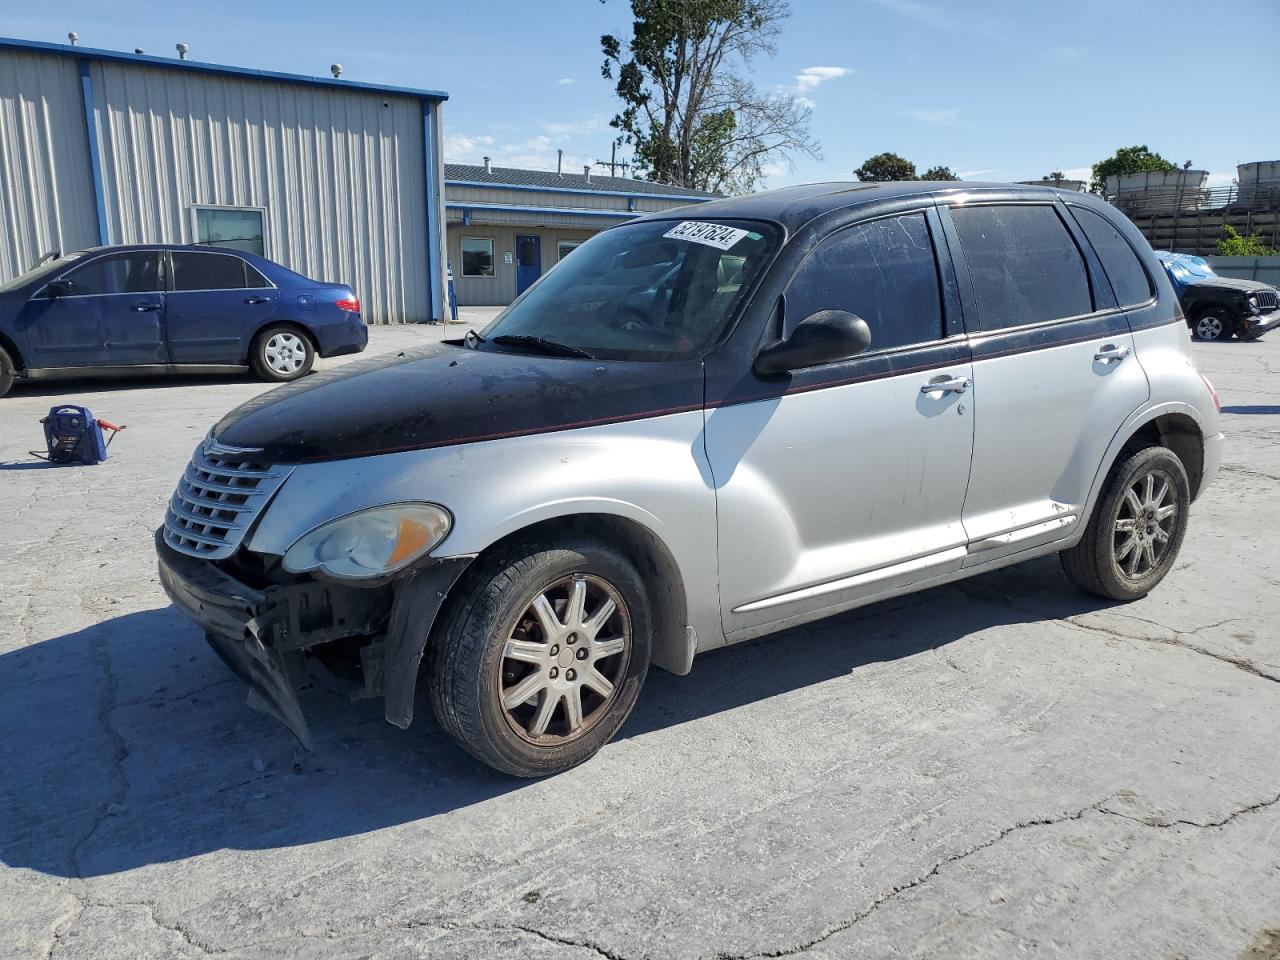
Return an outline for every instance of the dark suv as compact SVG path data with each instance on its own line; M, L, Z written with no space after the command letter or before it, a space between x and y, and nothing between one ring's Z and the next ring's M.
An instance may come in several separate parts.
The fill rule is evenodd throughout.
M1275 287L1260 282L1219 276L1202 257L1157 250L1157 255L1172 283L1194 335L1201 340L1228 340L1234 333L1240 340L1254 340L1280 323L1280 294Z

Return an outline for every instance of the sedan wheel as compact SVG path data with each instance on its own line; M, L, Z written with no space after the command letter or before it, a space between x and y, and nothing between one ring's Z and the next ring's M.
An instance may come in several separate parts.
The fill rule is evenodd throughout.
M553 546L528 540L481 558L452 592L433 633L426 668L434 712L442 727L466 750L496 769L519 776L541 776L565 770L591 757L612 737L634 707L649 664L651 617L646 589L630 559L608 543L575 536Z
M285 326L276 326L264 330L256 337L250 352L251 365L260 378L271 381L282 382L294 380L309 372L314 362L315 352L310 340L297 329Z

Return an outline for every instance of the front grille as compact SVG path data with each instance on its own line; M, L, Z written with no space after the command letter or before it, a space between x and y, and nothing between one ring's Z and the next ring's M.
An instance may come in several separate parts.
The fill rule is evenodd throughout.
M173 548L188 555L208 559L226 559L237 550L250 526L293 468L263 464L252 457L258 450L225 446L206 440L195 452L170 501L165 520L165 540Z
M1260 308L1265 311L1273 310L1280 306L1280 294L1274 290L1260 290L1255 294Z

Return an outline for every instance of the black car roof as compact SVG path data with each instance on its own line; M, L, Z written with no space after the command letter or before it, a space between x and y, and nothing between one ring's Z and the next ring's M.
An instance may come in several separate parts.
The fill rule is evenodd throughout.
M737 197L724 198L647 215L645 220L696 219L758 219L779 222L791 233L818 216L843 208L876 204L906 197L932 194L939 197L958 194L980 195L985 199L1051 199L1056 196L1092 203L1099 202L1083 193L1055 189L1047 186L956 181L905 181L868 183L856 182L830 182L793 186Z

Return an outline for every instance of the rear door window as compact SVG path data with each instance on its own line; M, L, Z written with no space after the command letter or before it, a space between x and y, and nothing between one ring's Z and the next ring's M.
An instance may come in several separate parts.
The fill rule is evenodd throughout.
M909 214L862 223L840 231L822 240L793 276L785 296L785 315L788 334L803 319L822 310L843 310L860 316L871 328L871 352L936 341L942 337L942 312L938 267L924 214Z
M982 330L995 330L1090 314L1094 308L1085 262L1068 229L1052 206L1044 205L951 207L950 209L978 303Z
M1127 307L1142 303L1151 298L1154 292L1150 279L1133 249L1117 228L1101 215L1091 210L1072 205L1070 209L1097 255L1110 282L1121 307Z
M173 273L173 290L178 291L208 291L230 289L244 289L258 284L250 284L246 278L247 264L239 258L231 255L196 252L176 252L172 253Z
M155 252L136 251L102 257L92 261L66 275L66 279L73 283L72 295L93 295L158 292L160 288L159 254Z

